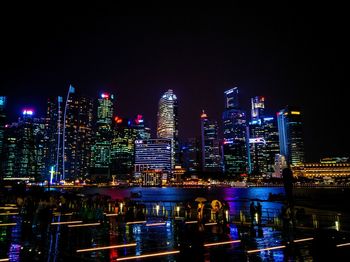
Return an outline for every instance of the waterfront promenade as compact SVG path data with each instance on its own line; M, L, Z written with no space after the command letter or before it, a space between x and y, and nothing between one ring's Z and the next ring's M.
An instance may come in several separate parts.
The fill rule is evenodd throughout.
M186 201L175 200L153 201L149 199L114 198L109 194L88 193L76 192L63 194L59 192L34 192L22 196L15 193L8 193L1 198L0 211L0 261L60 261L71 259L78 261L117 261L141 259L152 261L312 261L327 254L338 258L347 256L349 251L348 217L318 210L296 208L305 211L299 213L292 227L290 223L286 226L281 215L281 203L261 202L263 207L261 221L250 214L249 203L256 198L238 199L222 195L221 203L228 203L228 209L222 208L216 216L212 209L210 195L203 203L202 216L198 217L198 203L193 196ZM158 195L160 191L148 189ZM175 192L170 190L169 197Z

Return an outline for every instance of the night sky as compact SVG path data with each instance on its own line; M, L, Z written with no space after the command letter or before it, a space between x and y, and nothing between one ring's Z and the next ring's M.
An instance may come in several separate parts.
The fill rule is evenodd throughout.
M304 117L306 156L308 161L316 161L325 156L349 156L349 141L345 125L349 112L345 88L345 60L344 56L346 32L345 17L342 7L324 6L292 6L281 5L240 8L233 6L217 9L210 6L184 9L172 8L160 8L128 9L122 6L106 7L94 6L75 9L54 7L16 6L2 8L0 19L1 40L1 75L0 79L1 95L8 95L9 120L15 120L24 106L32 106L39 115L44 115L47 97L55 95L65 96L70 83L79 93L96 98L103 90L116 94L117 114L125 117L142 114L155 134L157 107L160 96L168 89L173 89L179 100L180 138L193 137L199 135L201 109L205 109L209 117L215 118L220 121L224 105L223 91L238 85L241 94L240 101L243 108L249 110L250 96L261 95L266 97L266 111L274 115L280 109L287 105L301 106Z

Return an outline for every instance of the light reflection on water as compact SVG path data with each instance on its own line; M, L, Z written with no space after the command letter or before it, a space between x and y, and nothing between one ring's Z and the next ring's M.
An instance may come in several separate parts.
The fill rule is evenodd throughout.
M40 241L34 236L27 241L28 248L34 248L39 246L40 250L47 253L46 261L62 261L62 257L67 257L67 254L75 254L76 249L96 246L111 245L136 242L136 247L113 250L92 252L87 254L82 254L80 258L104 261L114 260L118 256L127 256L183 248L186 237L184 230L185 225L179 226L173 221L167 221L165 226L148 227L143 224L128 225L114 228L110 230L109 226L97 228L73 229L68 230L63 226L58 226L50 230L47 237L47 241ZM261 200L263 208L280 209L280 204L266 201L270 192L275 194L284 193L284 188L185 188L176 188L169 187L165 188L128 188L124 189L110 188L90 188L80 190L84 194L95 194L108 195L113 199L122 199L130 197L130 193L136 191L142 191L142 197L134 200L141 201L154 201L163 203L170 202L184 202L192 200L199 196L206 197L209 201L216 199L228 201L231 214L237 214L242 207L249 207L250 200ZM201 228L204 237L203 241L210 242L238 239L242 237L237 227L231 224L227 232L217 226ZM12 228L11 233L8 237L8 244L0 246L7 248L10 261L19 261L23 244L21 238L22 234L21 221L18 221L18 225ZM263 229L263 237L254 237L250 243L252 247L261 248L281 243L280 236L275 232L269 231L269 227ZM277 260L283 257L283 251L273 251L271 255ZM224 247L231 252L237 252L237 247ZM192 225L193 231L197 233L198 225ZM196 236L192 236L191 241L195 241ZM262 252L261 256L262 260L266 254ZM175 259L176 255L167 259ZM164 211L159 211L161 215Z

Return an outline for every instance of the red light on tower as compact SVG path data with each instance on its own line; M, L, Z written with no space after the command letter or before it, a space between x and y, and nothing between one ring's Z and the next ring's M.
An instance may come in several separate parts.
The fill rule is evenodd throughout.
M117 124L119 124L123 122L123 119L120 117L116 116L115 119L114 119Z
M102 98L107 99L109 98L109 94L107 93L102 93L101 96Z
M135 120L135 123L138 124L143 122L143 118L142 120L143 116L139 114L138 114Z

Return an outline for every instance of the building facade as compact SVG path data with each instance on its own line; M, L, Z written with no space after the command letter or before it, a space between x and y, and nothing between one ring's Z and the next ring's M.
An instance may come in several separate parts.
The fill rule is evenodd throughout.
M201 142L202 164L202 172L222 172L221 152L220 147L220 143L218 135L218 125L217 121L212 120L208 118L207 114L203 111L201 117Z
M195 138L188 138L183 144L181 148L182 163L187 172L192 173L199 173L201 170L201 143L199 139Z
M179 162L179 151L178 128L178 103L176 95L172 92L174 91L170 89L163 94L159 101L159 105L157 119L157 138L164 139L171 139L171 150L172 154L171 167L174 168L175 164Z
M65 143L64 152L64 159L65 163L64 178L67 180L83 179L87 175L91 157L92 130L93 110L93 104L92 100L86 97L75 95L77 94L72 94L67 102L65 130L64 145Z
M98 100L97 111L97 117L95 122L94 131L94 137L93 144L91 150L91 166L90 170L91 174L95 174L105 176L110 176L110 171L112 159L111 158L111 147L113 136L112 122L113 118L114 111L114 95L107 93L102 93Z
M251 121L258 120L264 117L265 102L265 98L262 96L256 96L252 98L251 99Z
M278 126L280 146L280 153L286 157L287 164L292 166L297 165L304 163L304 145L303 138L302 119L302 115L300 109L291 107L286 107L277 113Z
M250 173L255 176L271 176L274 171L275 155L280 153L279 144L279 139L276 118L272 117L263 117L258 119L252 120L249 124L249 148L250 152L249 163Z
M224 169L225 173L231 176L238 176L242 174L246 174L248 171L249 156L248 153L248 132L246 118L246 113L240 109L238 101L238 88L236 87L231 89L224 92L225 96L225 109L222 116L223 122L223 135L224 139L223 143Z
M57 182L60 178L62 174L62 146L63 116L62 105L63 99L59 96L57 97L52 97L47 100L47 105L45 130L45 172L49 174L51 167L54 167L54 181Z
M147 140L135 140L135 157L134 174L141 174L145 170L159 170L165 173L170 173L172 169L172 156L171 143L172 143L171 139L151 139Z
M6 111L5 113L6 107L6 102L7 98L4 96L0 96L0 163L3 163L3 158L4 140L4 136L6 121ZM0 164L0 182L4 174L3 173L2 164Z

